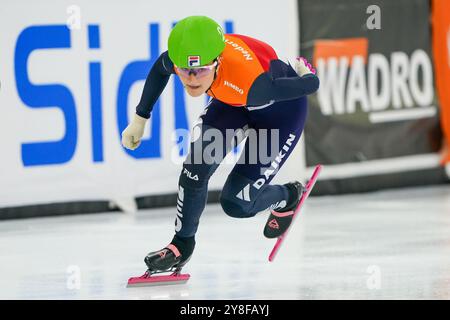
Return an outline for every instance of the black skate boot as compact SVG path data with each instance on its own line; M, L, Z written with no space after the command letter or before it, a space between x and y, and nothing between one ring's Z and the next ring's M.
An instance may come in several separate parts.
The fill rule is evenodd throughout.
M285 184L285 186L290 190L290 199L287 205L283 208L276 211L272 210L266 223L264 230L264 236L268 238L276 238L282 235L289 227L292 221L294 211L298 204L300 200L305 189L301 183L297 181L296 181Z
M186 238L182 238L175 235L173 239L169 245L162 249L148 254L147 255L144 260L148 268L149 275L157 273L170 272L179 273L184 265L188 262L193 252L195 246L195 242L194 237Z
M142 276L136 277L132 277L128 279L127 287L144 286L158 285L179 284L185 283L189 280L190 276L189 274L182 274L181 271L182 267L188 262L192 254L195 244L194 236L187 238L178 237L176 234L170 244L161 250L149 253L144 260L148 269ZM169 272L172 274L166 275L154 275L160 273L165 273Z

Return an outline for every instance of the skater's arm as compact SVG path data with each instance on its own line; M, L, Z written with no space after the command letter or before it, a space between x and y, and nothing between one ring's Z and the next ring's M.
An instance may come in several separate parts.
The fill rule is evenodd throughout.
M278 93L278 99L285 100L294 98L298 98L302 96L311 94L317 91L319 87L319 78L314 74L310 73L302 76L279 78L273 80L272 85L273 89Z
M154 105L164 89L170 77L170 75L174 73L173 68L173 64L169 58L167 51L162 53L152 67L146 79L142 95L139 103L136 108L136 114L144 118L148 119L152 110Z
M248 105L258 105L272 102L288 100L299 98L303 96L311 94L317 91L320 83L318 77L312 73L300 76L273 78L268 73L264 73L256 80L251 89L248 96Z

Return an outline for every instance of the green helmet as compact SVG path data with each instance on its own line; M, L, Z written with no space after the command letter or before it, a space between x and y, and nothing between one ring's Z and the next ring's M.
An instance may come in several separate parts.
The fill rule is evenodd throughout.
M205 16L190 16L181 20L175 25L170 34L168 41L168 51L169 57L174 64L181 68L193 68L203 66L211 62L221 54L225 46L224 32L220 25L213 20Z

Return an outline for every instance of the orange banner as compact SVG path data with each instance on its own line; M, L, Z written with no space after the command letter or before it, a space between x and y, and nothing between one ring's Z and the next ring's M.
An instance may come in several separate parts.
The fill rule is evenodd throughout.
M351 65L352 61L352 57L358 55L364 57L364 63L367 64L368 48L368 39L364 38L345 38L347 39L317 40L315 42L313 56L313 65L317 66L317 59L321 58L326 59L330 57L334 57L337 58L342 57L346 57Z
M441 123L445 138L445 141L442 150L442 164L446 163L450 163L450 1L446 0L432 0L432 41L436 84L441 110Z

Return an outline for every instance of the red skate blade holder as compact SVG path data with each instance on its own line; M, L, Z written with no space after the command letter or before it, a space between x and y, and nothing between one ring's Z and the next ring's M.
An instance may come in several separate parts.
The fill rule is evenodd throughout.
M169 275L150 275L146 272L145 274L139 277L132 277L128 279L127 287L155 286L166 285L182 284L186 283L189 279L191 275L187 274L173 273Z
M318 164L315 168L311 177L305 186L306 190L303 194L297 207L295 210L291 224L287 230L280 236L278 237L276 242L268 258L269 262L273 262L273 261L289 231L293 224L296 217L299 213L302 206L304 202L308 197L315 184L320 173L322 169L322 165Z

